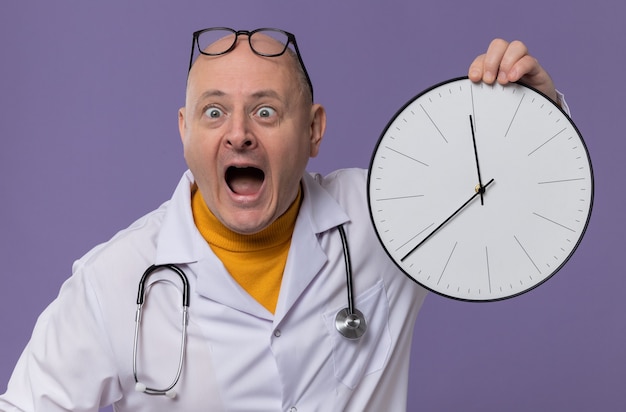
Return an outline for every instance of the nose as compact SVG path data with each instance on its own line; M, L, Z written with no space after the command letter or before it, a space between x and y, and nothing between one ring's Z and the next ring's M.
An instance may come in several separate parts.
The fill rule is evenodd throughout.
M236 150L249 150L255 148L257 144L256 138L250 129L250 124L249 126L250 119L245 115L233 115L230 120L230 127L225 138L225 144L230 148Z

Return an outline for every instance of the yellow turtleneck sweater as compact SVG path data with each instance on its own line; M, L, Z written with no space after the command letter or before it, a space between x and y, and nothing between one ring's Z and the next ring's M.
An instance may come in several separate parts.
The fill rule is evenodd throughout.
M234 232L223 225L208 208L199 190L195 190L192 196L192 210L195 223L203 237L234 279L255 299L274 314L276 306L292 235L301 201L301 192L299 191L296 199L285 213L268 227L260 232L250 235L245 235Z

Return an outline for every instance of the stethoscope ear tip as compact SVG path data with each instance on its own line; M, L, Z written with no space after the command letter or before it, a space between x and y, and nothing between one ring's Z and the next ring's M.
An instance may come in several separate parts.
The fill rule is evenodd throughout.
M175 390L172 389L165 392L165 396L171 399L173 399L175 398L177 394Z

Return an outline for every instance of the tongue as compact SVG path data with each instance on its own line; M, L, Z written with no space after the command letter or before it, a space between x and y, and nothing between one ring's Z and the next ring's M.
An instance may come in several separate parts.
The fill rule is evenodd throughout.
M242 195L251 195L257 193L260 189L263 182L263 172L255 168L230 168L227 174L227 182L231 190L236 193Z

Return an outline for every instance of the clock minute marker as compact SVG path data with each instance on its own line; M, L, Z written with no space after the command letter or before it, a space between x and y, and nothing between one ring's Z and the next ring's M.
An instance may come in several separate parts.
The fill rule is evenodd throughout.
M524 93L521 98L516 108L512 118L506 131L504 136L507 137L507 136L516 117L518 113L519 109L526 94Z
M513 236L515 240L524 253L536 269L539 273L540 275L541 273L541 271L535 263L533 259L515 235Z
M565 128L563 128L551 137L546 141L536 148L529 153L528 156L530 156L555 138L559 135L564 131L567 129Z
M427 167L429 167L429 165L428 164L410 156L397 150L392 148L388 146L385 146L385 148L395 153L411 160L418 163L423 165Z
M544 184L559 183L563 183L576 181L580 181L587 180L584 178L572 178L570 179L561 179L557 180L545 181L538 182L539 185Z
M533 212L534 215L543 219L556 225L568 230L572 232L576 232L575 230L568 227L549 218L541 215L535 212Z
M409 239L395 250L396 252L403 248L405 245L409 243L424 232L425 231L432 227L434 224L435 223L431 223L431 224L427 226Z
M414 198L423 197L425 196L422 194L417 194L415 195L408 195L392 197L382 198L374 199L377 201L381 201L398 200Z
M450 253L446 262L439 278L437 282L437 286L439 284L446 270L449 263L452 258L452 254L453 255L458 244L456 241Z
M434 121L426 110L421 104L420 107L428 118L437 131L446 143L448 143L448 141L443 134Z

